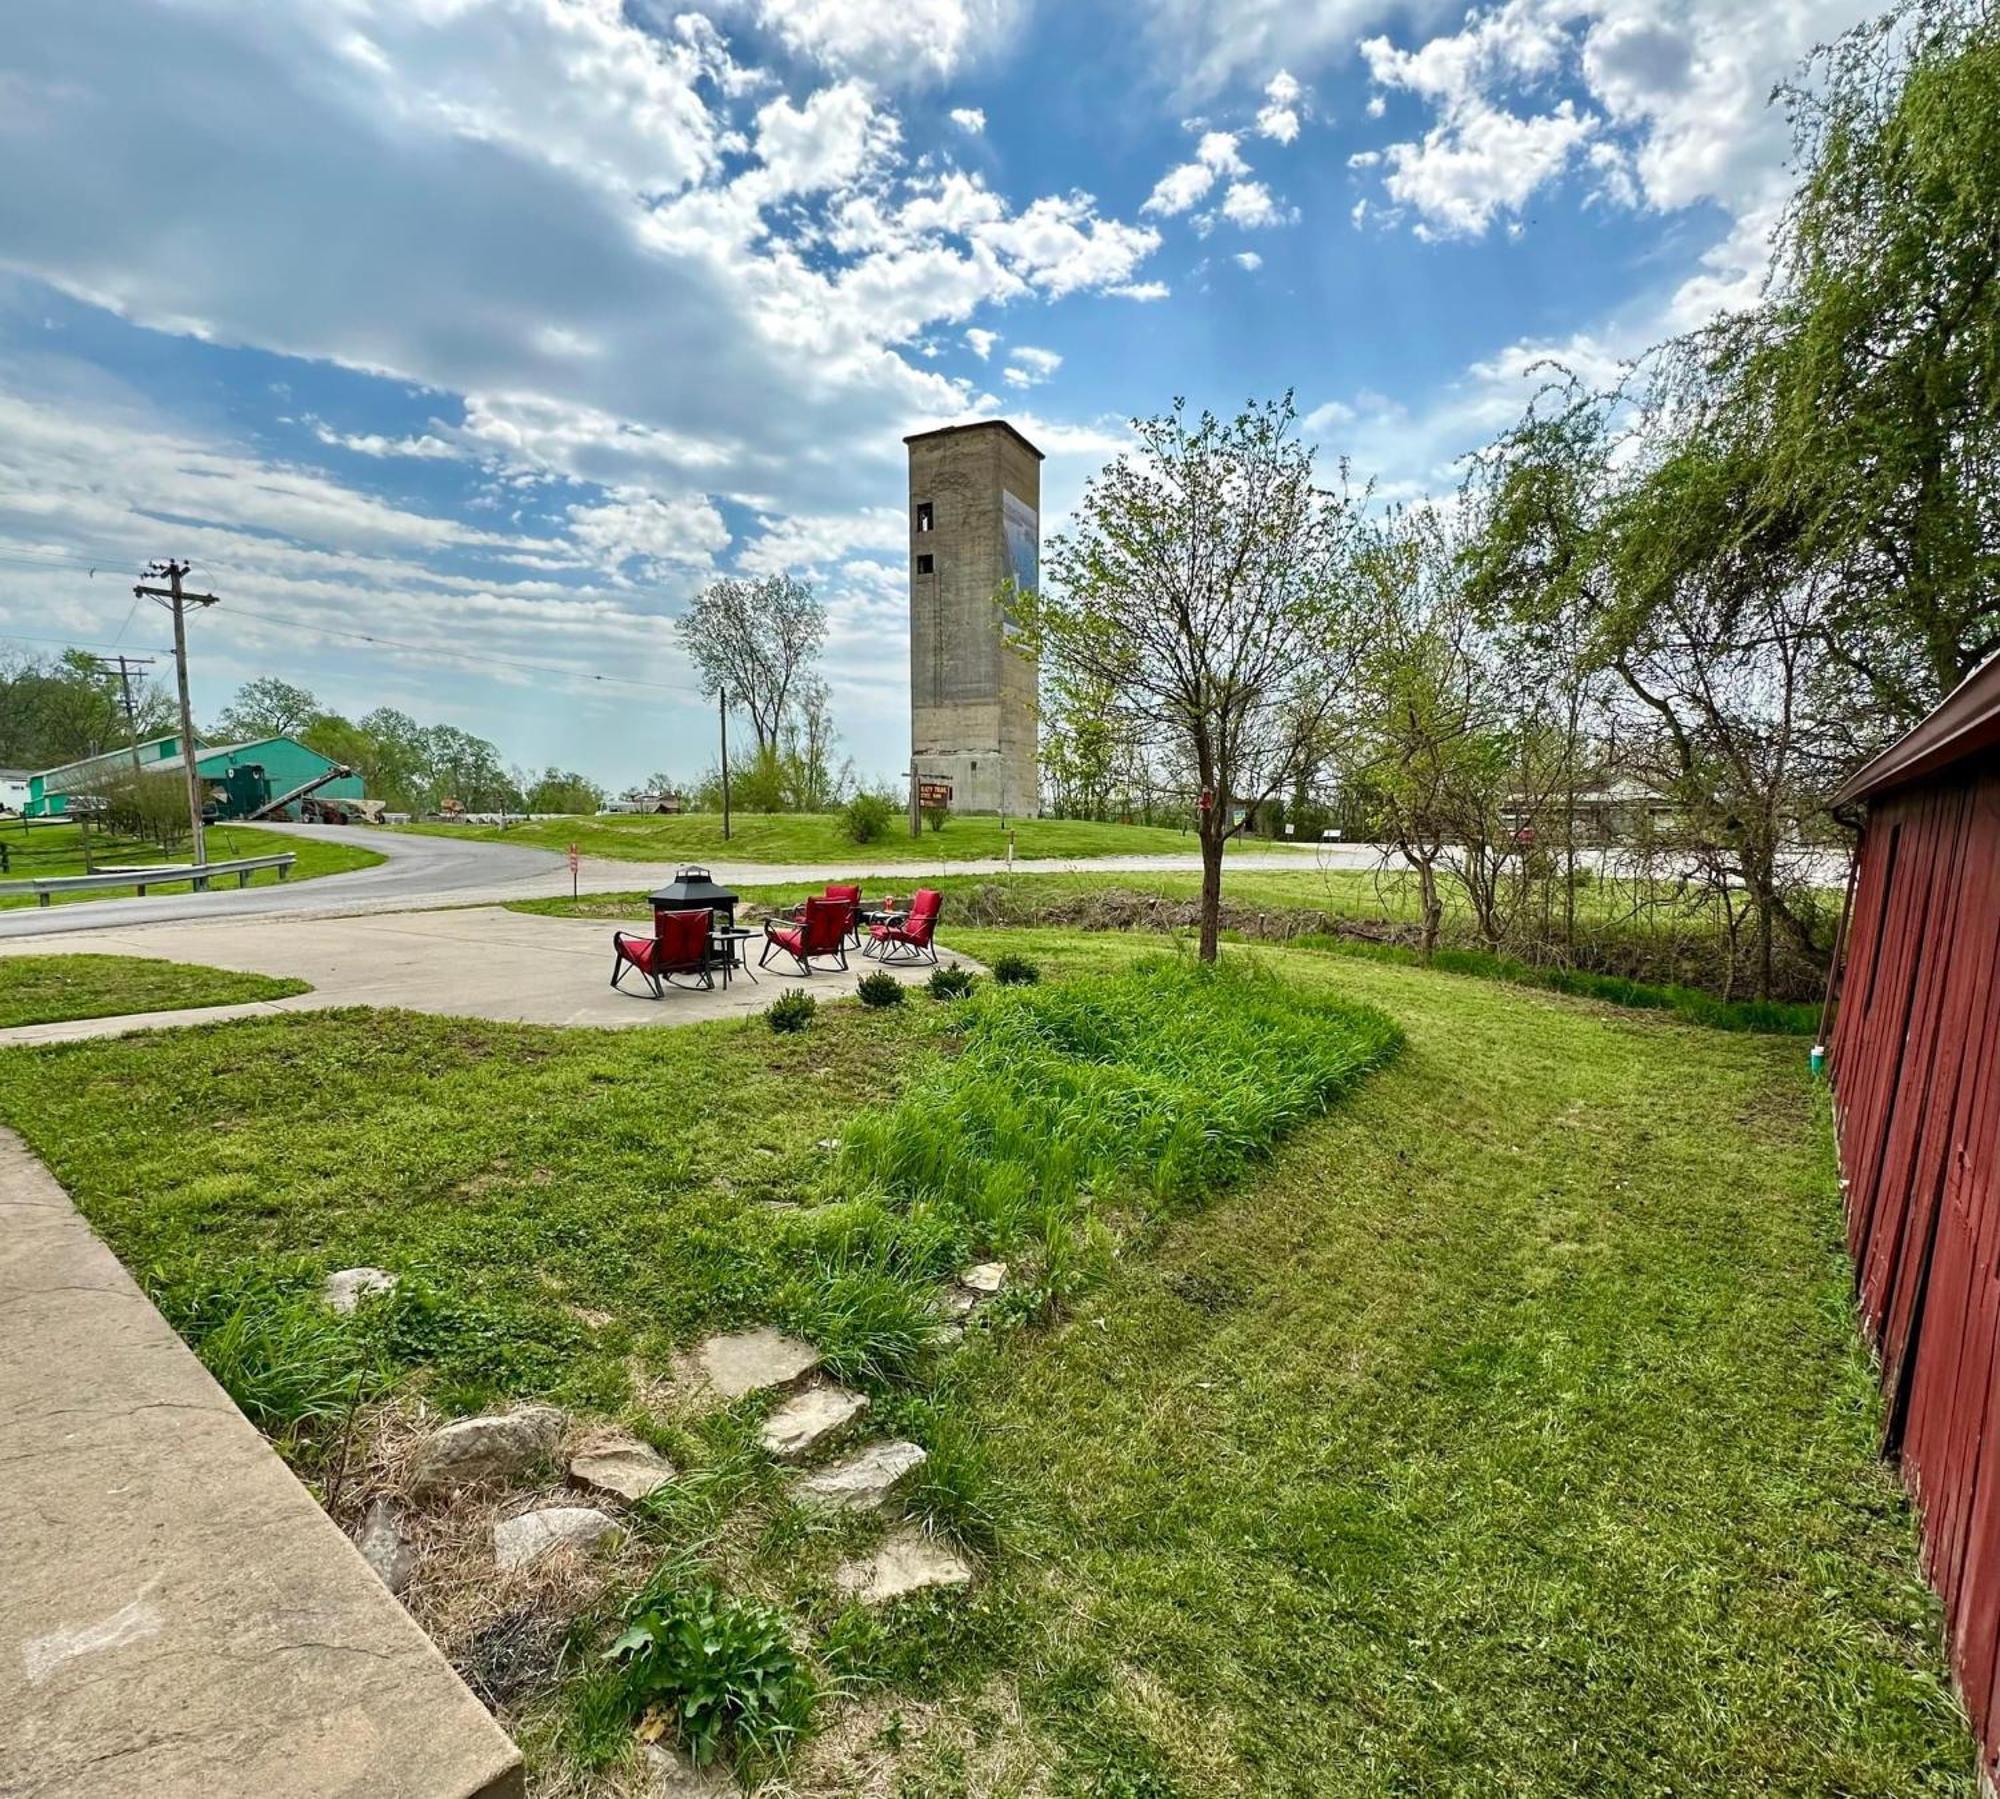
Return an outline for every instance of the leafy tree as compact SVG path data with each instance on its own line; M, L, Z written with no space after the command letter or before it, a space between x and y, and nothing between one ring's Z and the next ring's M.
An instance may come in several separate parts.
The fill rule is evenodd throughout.
M1817 53L1804 80L1788 90L1803 177L1783 224L1774 284L1768 302L1717 332L1705 347L1715 367L1706 427L1718 438L1756 437L1757 478L1748 501L1800 537L1798 554L1824 581L1821 649L1856 676L1889 726L1907 725L2000 646L2000 13L1980 0L1908 0Z
M98 672L87 652L71 649L54 656L23 655L0 658L0 766L41 770L124 746L130 738L118 677ZM138 735L142 740L173 729L174 706L170 697L158 683L134 684L133 697Z
M708 695L727 693L730 705L750 720L757 750L775 749L827 631L825 612L809 584L784 573L757 578L722 578L708 584L677 623L679 635Z
M302 738L307 726L325 714L318 700L308 690L276 677L262 676L243 684L217 718L215 730L223 742L244 742L279 736Z
M1343 694L1352 654L1351 555L1353 516L1345 498L1316 484L1311 450L1297 439L1295 409L1290 396L1251 406L1227 423L1206 412L1194 420L1179 400L1168 414L1133 424L1139 447L1102 470L1087 486L1073 531L1053 539L1043 594L1011 595L1024 633L1058 677L1096 684L1111 697L1114 716L1133 739L1186 762L1207 799L1199 817L1202 864L1199 953L1204 961L1217 956L1223 848L1242 826L1235 813L1278 795L1319 757Z
M603 789L584 775L550 766L526 789L525 810L537 813L594 814L602 809L606 797Z

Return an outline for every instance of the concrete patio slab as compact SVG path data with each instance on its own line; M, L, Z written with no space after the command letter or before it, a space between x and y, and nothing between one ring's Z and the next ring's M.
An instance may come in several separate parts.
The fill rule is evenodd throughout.
M519 1753L370 1568L87 1227L56 1182L10 1133L0 1132L0 1544L0 1793L64 1799L346 1799L366 1794L413 1799L518 1799L524 1790Z
M545 917L488 906L435 911L163 923L117 930L0 940L0 955L81 953L165 959L308 980L313 992L252 1004L26 1026L0 1032L0 1045L57 1042L231 1018L364 1005L519 1022L612 1029L683 1023L760 1012L786 987L801 986L823 999L850 997L861 978L879 965L851 953L847 972L821 968L802 978L777 956L768 970L742 972L710 991L675 988L659 1001L630 973L624 991L610 989L612 927L603 922ZM903 966L890 969L904 983L928 979L929 966ZM941 949L940 962L961 960Z

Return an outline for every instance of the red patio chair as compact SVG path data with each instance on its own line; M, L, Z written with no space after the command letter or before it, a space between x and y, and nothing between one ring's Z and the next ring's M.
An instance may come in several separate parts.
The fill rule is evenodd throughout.
M871 927L871 945L876 958L884 962L938 962L932 936L944 896L937 890L921 889L914 894L909 911L900 923L885 923Z
M758 966L766 966L773 950L782 950L793 959L802 974L810 974L813 959L831 959L843 972L847 967L845 943L853 911L852 903L819 897L805 901L802 920L796 923L767 920L764 925L766 941Z
M860 948L860 932L859 913L861 901L861 890L859 884L840 884L830 883L825 886L824 897L847 905L848 911L844 942L848 949Z
M636 969L648 983L655 998L663 998L666 985L682 980L712 990L715 964L711 946L712 911L705 909L655 913L655 935L648 937L614 931L615 959L611 985L623 991L620 982L627 967Z

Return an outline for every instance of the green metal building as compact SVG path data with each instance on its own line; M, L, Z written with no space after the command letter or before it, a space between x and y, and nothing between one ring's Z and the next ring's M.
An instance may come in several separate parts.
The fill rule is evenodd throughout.
M290 736L279 736L250 742L198 748L194 767L220 818L240 817L326 773L339 765ZM179 735L166 736L30 775L25 813L28 818L65 816L73 800L122 777L136 759L143 775L179 776L183 767ZM362 777L350 774L334 778L316 790L318 798L361 799L364 787ZM286 807L283 816L298 817L297 804Z

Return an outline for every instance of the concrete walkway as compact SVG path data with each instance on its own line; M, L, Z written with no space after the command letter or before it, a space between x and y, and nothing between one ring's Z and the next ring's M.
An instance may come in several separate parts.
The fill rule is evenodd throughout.
M47 1799L327 1799L521 1799L519 1753L387 1589L75 1212L66 1194L11 1133L0 1132L0 1652L0 1793Z
M801 978L781 954L753 978L741 971L712 991L674 989L657 1002L636 975L628 974L623 992L611 989L611 924L516 913L495 907L463 907L438 911L159 924L121 930L0 941L0 957L29 954L105 954L169 960L308 980L313 992L265 1002L34 1025L0 1031L0 1046L120 1035L144 1029L344 1006L378 1006L516 1022L609 1028L688 1023L761 1011L786 987L801 986L823 999L850 997L861 978L879 965L850 952L848 972L825 970ZM928 979L930 967L891 968L905 983ZM941 962L960 960L941 948Z

